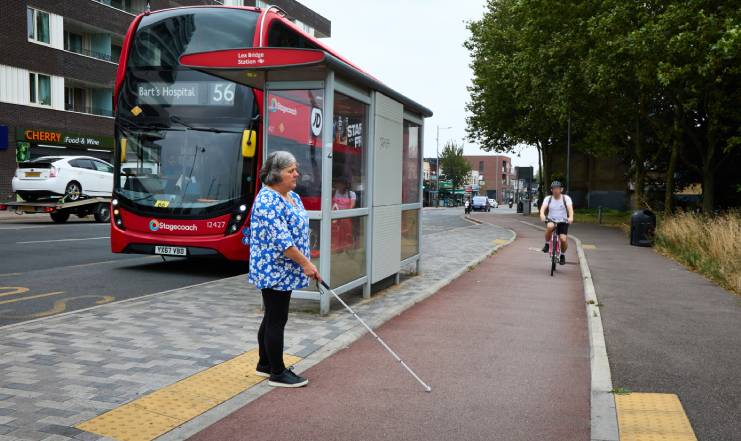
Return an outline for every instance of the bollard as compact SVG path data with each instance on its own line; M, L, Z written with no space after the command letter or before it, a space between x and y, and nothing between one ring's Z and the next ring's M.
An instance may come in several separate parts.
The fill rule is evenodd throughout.
M598 206L598 224L601 224L602 222L602 206Z

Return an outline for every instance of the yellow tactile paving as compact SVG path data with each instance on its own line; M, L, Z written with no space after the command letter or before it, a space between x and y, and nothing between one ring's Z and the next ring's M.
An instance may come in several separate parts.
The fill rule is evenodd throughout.
M620 441L697 441L690 423L677 396L673 394L645 393L631 393L626 395L615 395L620 436Z
M78 424L76 428L121 441L149 441L188 421L264 380L254 374L258 356L257 348L227 361L195 374L178 382L151 393L85 422ZM293 365L302 359L296 356L284 354L285 365Z

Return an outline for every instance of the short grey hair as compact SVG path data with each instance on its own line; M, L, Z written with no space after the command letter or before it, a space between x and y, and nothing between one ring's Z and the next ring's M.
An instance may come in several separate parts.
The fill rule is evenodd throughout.
M260 171L259 176L262 183L266 185L274 185L281 182L281 172L285 169L293 165L297 164L296 158L290 152L284 151L274 151L268 155Z

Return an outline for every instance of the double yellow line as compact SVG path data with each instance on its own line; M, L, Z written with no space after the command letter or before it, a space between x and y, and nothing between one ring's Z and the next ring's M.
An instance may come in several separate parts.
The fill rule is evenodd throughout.
M40 298L48 297L65 293L62 291L58 291L56 292L52 292L23 297L6 300L1 300L0 305L13 303ZM29 288L21 287L0 287L0 297L6 297L14 295L23 294L27 293L29 290Z

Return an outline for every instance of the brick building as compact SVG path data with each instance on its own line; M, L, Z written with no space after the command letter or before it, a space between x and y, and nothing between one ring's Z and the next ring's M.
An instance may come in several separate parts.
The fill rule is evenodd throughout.
M510 157L502 155L466 155L464 157L471 167L472 175L473 179L478 182L472 182L475 191L475 183L479 183L478 192L474 191L475 193L495 199L500 203L506 202L509 198L514 196L514 168Z
M118 60L126 31L134 16L145 9L147 0L3 0L0 9L3 24L0 35L0 200L11 197L11 180L16 168L16 149L28 150L31 158L47 155L67 155L84 154L110 160L113 143L112 93ZM328 37L331 33L331 22L295 0L271 0L269 4L279 6L305 31L317 37ZM267 2L260 0L151 0L151 10L180 6L221 4L265 7Z

